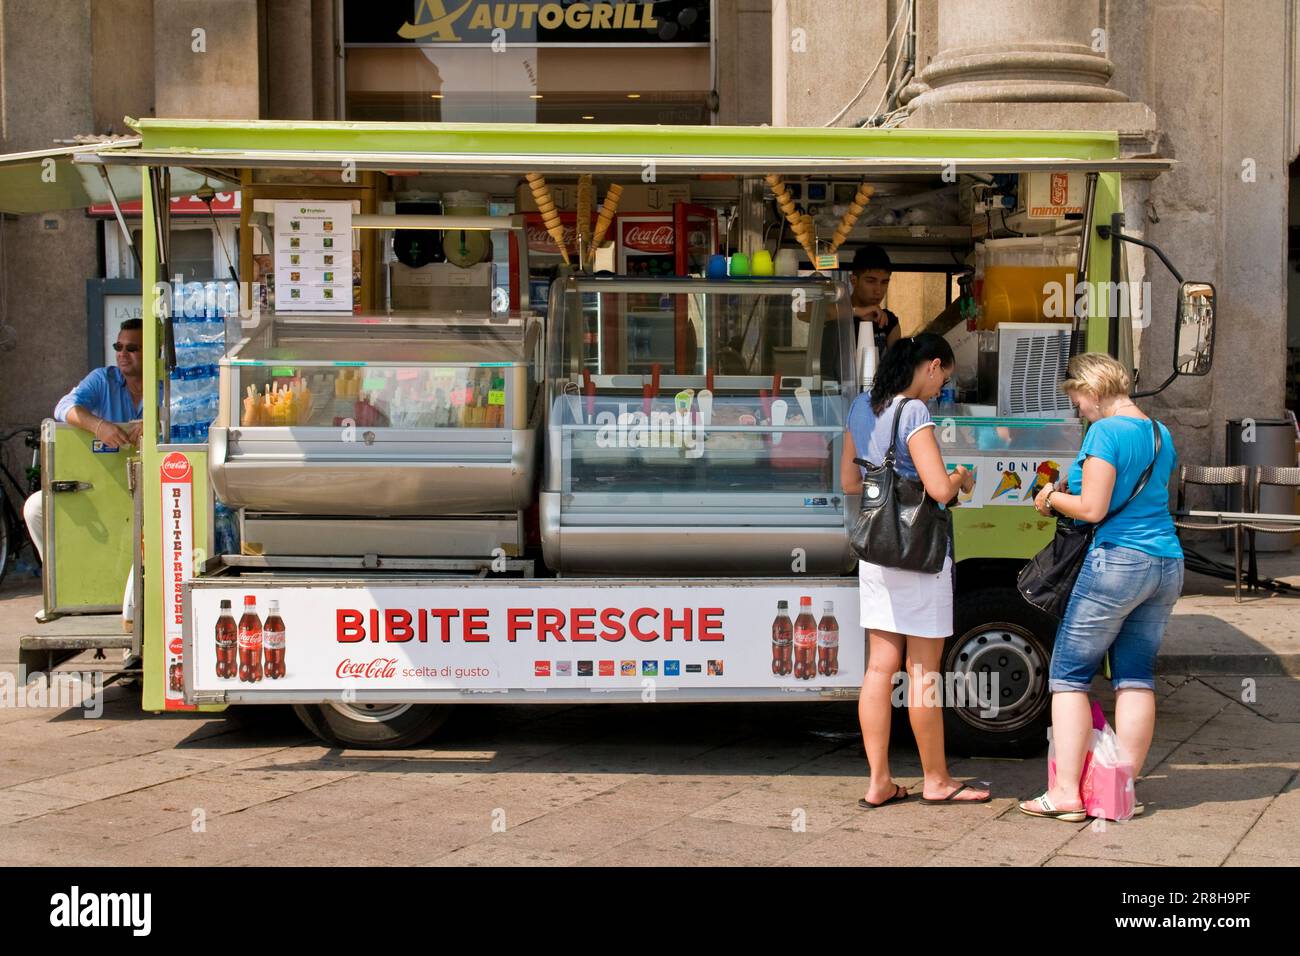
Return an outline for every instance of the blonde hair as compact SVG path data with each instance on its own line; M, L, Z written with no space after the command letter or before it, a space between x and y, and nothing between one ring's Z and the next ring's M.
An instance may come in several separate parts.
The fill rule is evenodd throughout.
M1131 386L1131 376L1119 361L1105 353L1089 352L1074 357L1069 361L1067 378L1061 383L1061 389L1066 392L1087 391L1099 400L1112 396L1128 396Z

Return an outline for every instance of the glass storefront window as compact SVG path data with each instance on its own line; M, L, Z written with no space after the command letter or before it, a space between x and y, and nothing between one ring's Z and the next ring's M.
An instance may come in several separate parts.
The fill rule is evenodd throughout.
M344 0L346 120L433 121L455 122L709 124L713 91L710 0L519 3L475 0L440 3L391 0Z

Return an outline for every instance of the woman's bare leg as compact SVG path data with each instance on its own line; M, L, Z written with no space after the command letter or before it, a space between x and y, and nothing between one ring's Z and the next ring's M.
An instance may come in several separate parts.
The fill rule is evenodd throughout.
M865 749L870 770L870 779L865 798L870 803L880 803L892 797L896 792L889 765L889 744L892 714L891 698L893 678L902 668L904 636L892 632L869 630L868 635L868 658L859 699L858 713Z
M1056 785L1046 792L1049 800L1057 810L1069 810L1082 808L1080 786L1084 760L1088 750L1092 727L1092 718L1088 695L1081 691L1063 691L1052 694L1052 735L1056 764Z
M944 799L961 786L949 773L946 762L943 726L944 686L940 667L944 643L943 639L908 636L906 640L909 718L917 744L924 775L924 799ZM954 802L985 799L988 791L971 788L958 795Z
M1155 697L1153 691L1142 688L1120 688L1116 692L1115 728L1121 756L1132 764L1135 776L1140 775L1153 738L1155 718Z

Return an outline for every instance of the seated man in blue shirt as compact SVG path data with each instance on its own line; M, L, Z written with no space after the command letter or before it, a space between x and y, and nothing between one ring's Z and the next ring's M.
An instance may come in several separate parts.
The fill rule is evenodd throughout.
M143 384L142 323L140 319L129 319L122 323L115 343L116 365L94 369L70 392L58 402L54 414L56 420L70 424L91 434L106 445L117 447L137 444L140 439ZM42 494L38 492L28 498L24 507L24 517L39 557L44 560L44 534Z

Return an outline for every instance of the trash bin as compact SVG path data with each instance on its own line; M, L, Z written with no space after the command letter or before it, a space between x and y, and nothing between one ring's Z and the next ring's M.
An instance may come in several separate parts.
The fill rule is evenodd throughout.
M1225 449L1227 465L1246 465L1252 467L1251 486L1253 491L1253 465L1293 467L1297 464L1295 425L1289 419L1239 419L1227 421ZM1261 500L1258 504L1258 510L1265 513L1282 514L1297 514L1295 489L1286 487L1264 486L1261 490ZM1295 542L1295 534L1264 533L1256 535L1256 550L1273 552L1292 550ZM1229 492L1228 510L1247 510L1239 499L1239 494L1234 490ZM1253 426L1253 441L1245 441L1247 422Z

